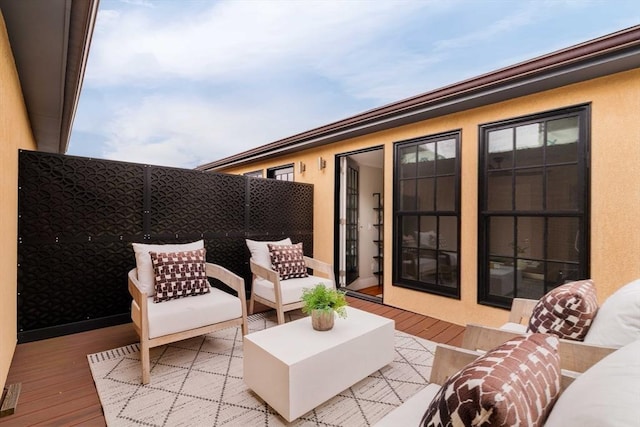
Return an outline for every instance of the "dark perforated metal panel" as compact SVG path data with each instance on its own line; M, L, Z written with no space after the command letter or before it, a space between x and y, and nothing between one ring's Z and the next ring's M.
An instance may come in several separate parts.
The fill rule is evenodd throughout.
M294 242L303 241L306 255L313 256L313 187L307 184L251 179L246 177L33 152L21 151L19 178L18 304L18 337L21 342L54 336L127 321L130 304L126 274L136 264L130 242L163 243L181 243L205 238L208 261L222 265L245 278L250 292L248 254L244 239L271 240L275 235L290 236Z
M273 235L293 235L313 230L313 185L300 184L292 186L290 182L269 179L249 178L250 195L249 200L249 232L254 234L267 233Z
M150 211L151 237L176 234L183 235L198 235L206 233L210 236L227 235L243 235L245 225L245 206L246 178L240 176L209 173L177 169L153 167L150 171L150 186L151 194Z

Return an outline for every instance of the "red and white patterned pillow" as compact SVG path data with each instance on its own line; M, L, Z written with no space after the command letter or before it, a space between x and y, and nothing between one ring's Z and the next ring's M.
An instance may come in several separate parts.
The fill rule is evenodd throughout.
M188 296L195 295L205 294L210 292L210 288L206 273L206 255L205 248L191 251L164 253L150 252L150 254L155 275L155 291L154 302L161 302Z
M542 334L532 334L527 336L520 336L508 341L485 354L449 378L430 404L419 425L426 427L463 426L542 426L559 394L561 373L559 356L557 350L559 342L556 337Z
M281 281L293 278L301 278L309 276L308 275L304 259L303 248L303 243L296 243L298 244L286 245L282 245L268 244L272 267L272 269L278 273Z
M598 310L598 305L595 287L590 279L568 283L560 286L550 291L542 297L534 307L529 322L528 331L555 335L560 338L583 341Z

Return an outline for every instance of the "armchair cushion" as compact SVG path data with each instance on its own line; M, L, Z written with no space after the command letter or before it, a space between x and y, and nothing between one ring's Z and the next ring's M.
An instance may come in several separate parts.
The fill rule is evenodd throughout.
M191 251L165 253L149 252L154 269L155 277L155 291L154 302L161 302L193 295L208 293L210 288L206 273L206 253L204 248Z
M304 278L297 278L281 282L282 304L288 304L301 301L302 292L304 288L311 288L320 283L324 283L327 288L333 288L334 285L331 279L310 275ZM275 292L273 283L263 278L256 277L253 283L253 292L257 295L269 301L275 302Z
M555 335L561 338L582 341L587 333L592 322L598 310L598 304L594 285L591 280L584 280L567 283L550 291L540 299L533 309L529 322L528 331Z
M640 340L640 278L627 284L608 297L600 307L596 316L584 340L585 343L619 348L636 340Z
M268 268L271 268L271 260L269 251L268 244L285 245L291 245L292 243L290 238L288 238L278 241L257 241L246 239L246 243L249 250L251 254L251 257L256 263Z
M558 400L547 420L546 427L558 427L573 426L590 427L613 426L638 426L640 419L640 349L640 340L636 340L605 357L582 374L565 390Z
M508 341L488 352L449 378L429 406L421 422L422 426L467 425L513 426L517 425L542 426L560 392L560 361L557 349L559 342L556 337L542 334L534 334L527 336L520 336Z
M211 288L209 293L195 296L190 298L182 298L173 300L160 304L151 303L153 297L148 297L149 338L152 339L161 336L180 332L222 322L242 316L242 308L240 299L235 296L216 288Z
M138 284L139 290L149 296L154 295L155 291L154 285L155 275L151 259L149 252L176 252L200 249L204 247L204 240L200 240L195 242L184 244L170 244L166 245L158 244L153 244L131 243L135 254Z
M277 272L281 280L285 280L293 278L303 278L308 276L304 259L303 246L302 242L291 245L282 245L268 244L272 268L273 270Z

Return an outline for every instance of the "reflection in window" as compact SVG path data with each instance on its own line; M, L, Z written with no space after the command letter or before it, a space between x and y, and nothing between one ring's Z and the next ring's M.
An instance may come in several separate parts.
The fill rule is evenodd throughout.
M398 285L455 297L459 297L459 278L458 258L460 194L459 159L459 132L396 143L395 158L397 172L394 181L396 200L394 207L394 220L397 225L396 245L394 245L394 283Z
M588 273L588 253L585 232L588 228L587 220L588 168L586 161L587 143L585 125L589 107L579 107L572 109L482 127L480 163L483 170L480 182L480 240L484 248L479 251L479 293L481 301L509 308L513 297L538 299L550 289L567 281L585 278Z

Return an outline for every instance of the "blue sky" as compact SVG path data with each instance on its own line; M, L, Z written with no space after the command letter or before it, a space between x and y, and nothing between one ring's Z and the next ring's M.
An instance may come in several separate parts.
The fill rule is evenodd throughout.
M635 0L539 0L533 1L481 0L385 1L329 0L323 1L101 0L81 96L67 154L159 165L191 168L353 115L623 29L640 23L640 4Z

